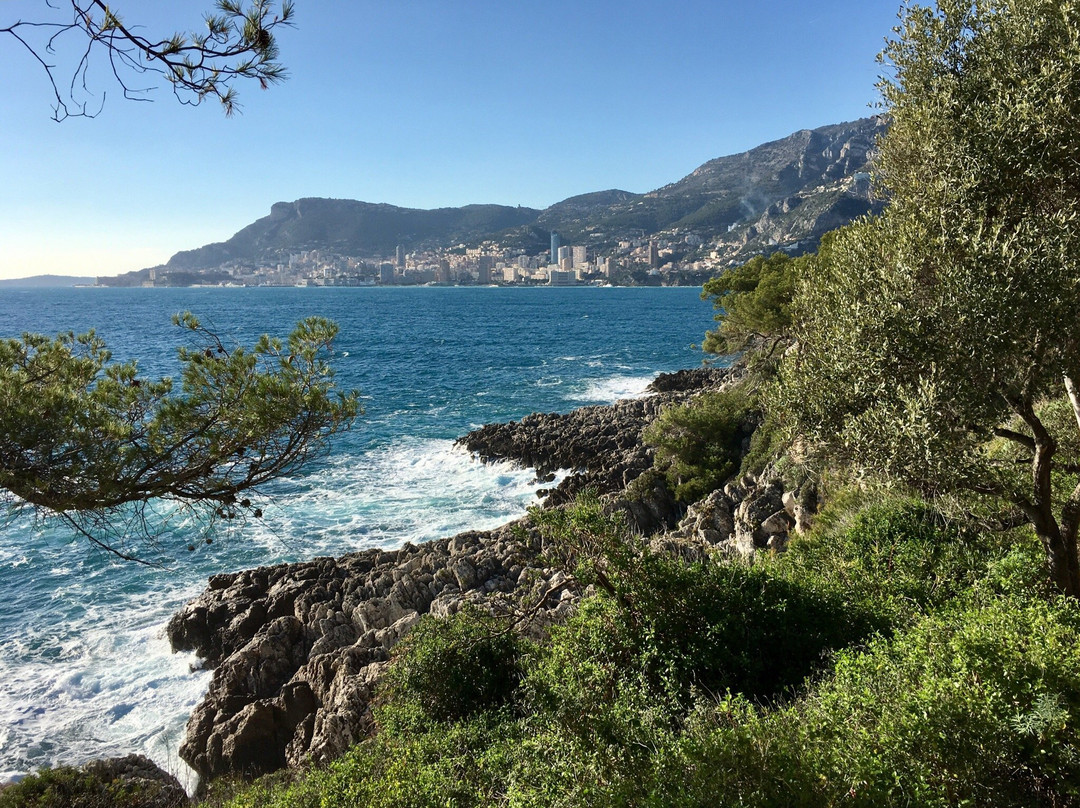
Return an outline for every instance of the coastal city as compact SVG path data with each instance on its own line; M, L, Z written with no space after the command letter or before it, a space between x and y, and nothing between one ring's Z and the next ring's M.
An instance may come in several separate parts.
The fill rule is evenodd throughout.
M559 232L550 233L550 250L535 255L488 241L474 248L461 244L452 247L409 252L399 245L394 255L385 259L340 255L324 249L301 250L274 264L253 264L244 261L228 262L212 270L188 271L161 267L148 270L142 286L340 286L499 285L563 286L586 285L648 285L657 286L698 285L728 264L717 253L695 260L684 260L691 253L700 256L703 239L694 233L676 234L665 238L639 238L622 241L604 255L581 245L563 244ZM115 278L99 278L98 285L115 285Z
M613 190L569 197L544 210L500 205L472 205L428 211L348 199L309 197L271 204L269 213L237 231L230 239L175 253L168 261L155 267L97 279L99 286L230 286L249 287L464 286L696 286L755 257L780 250L792 256L815 250L823 234L881 209L883 202L874 195L867 160L885 125L879 116L797 132L744 153L710 160L681 179L645 195Z

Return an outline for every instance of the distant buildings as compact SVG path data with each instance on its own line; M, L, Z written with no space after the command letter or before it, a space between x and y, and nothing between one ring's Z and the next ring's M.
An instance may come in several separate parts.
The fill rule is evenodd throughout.
M668 285L696 282L726 266L728 256L719 242L706 244L695 232L677 230L648 238L603 242L593 233L574 234L573 240L587 243L563 245L559 232L550 231L550 253L541 242L530 250L515 240L505 244L495 240L446 246L398 245L391 251L366 257L337 254L325 249L270 254L261 262L228 261L212 271L174 272L162 267L147 273L142 280L147 285L324 286L328 287L478 284L566 286L589 284L628 283L646 285Z
M651 268L657 268L659 265L659 249L658 244L654 241L650 241L648 247L648 263Z

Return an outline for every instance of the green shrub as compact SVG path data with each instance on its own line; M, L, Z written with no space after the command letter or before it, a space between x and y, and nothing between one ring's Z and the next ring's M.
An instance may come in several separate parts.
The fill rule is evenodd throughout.
M821 781L813 766L813 753L806 748L796 709L761 710L742 696L729 696L709 704L703 703L689 719L680 735L653 757L651 775L642 788L640 804L676 808L711 808L715 806L755 808L823 808L846 804L842 799L831 801L821 798Z
M711 299L718 313L715 318L720 324L716 329L706 333L702 350L716 354L731 354L745 349L761 338L784 339L791 328L791 302L794 294L797 278L804 273L810 257L792 258L779 250L768 257L758 256L739 267L730 269L705 283L702 293L702 299Z
M881 637L864 649L841 652L834 673L803 698L779 709L762 711L741 698L728 698L693 715L681 734L652 757L653 774L643 785L638 804L681 806L837 806L944 808L948 806L1057 807L1080 805L1080 608L1069 602L1000 598L981 607L929 617L890 640Z
M740 385L722 391L704 393L684 404L669 407L645 430L644 439L655 450L655 466L665 474L670 487L682 502L693 502L719 488L738 471L745 447L762 417L752 396Z
M534 696L545 691L544 704L564 704L571 710L587 709L574 703L577 698L609 700L626 681L676 710L691 703L695 691L718 694L731 690L764 700L794 690L806 676L818 669L828 651L859 641L880 628L859 605L846 602L842 592L817 578L801 580L777 574L771 565L750 566L737 562L694 564L648 548L614 516L606 515L598 502L583 497L569 509L532 513L550 556L584 583L597 586L597 598L586 601L566 625L553 628L551 643L539 650L527 677Z
M820 692L803 715L807 735L830 739L818 762L824 777L837 789L855 791L862 805L1076 805L1080 797L1080 609L1075 602L1001 599L981 608L927 619L889 644L880 640L867 653L842 655L834 678Z
M454 723L440 723L399 735L385 732L361 742L327 766L309 771L295 780L274 775L261 778L234 795L226 802L213 802L213 808L417 808L459 808L495 804L498 785L512 767L505 755L520 739L516 723L504 713L495 711Z
M626 697L630 711L657 704L676 717L700 694L722 694L730 690L763 700L796 691L805 677L820 669L830 651L864 639L877 627L863 613L844 605L828 590L808 590L773 574L769 569L735 564L689 566L681 561L646 553L633 580L617 583L623 601L604 596L587 601L565 626L554 628L550 645L538 652L539 660L527 675L527 688L542 708L568 723L585 723L593 732Z
M891 624L906 623L957 598L969 596L973 587L1024 590L1039 577L1040 563L1036 554L1017 566L1016 556L1039 552L1032 542L1013 544L1018 538L980 533L945 519L927 503L912 499L894 498L881 501L880 496L875 504L858 507L853 514L840 519L835 513L825 515L825 526L790 543L788 552L776 562L779 569L796 580L820 577L847 594L849 602L858 603ZM1030 576L1022 575L1025 563ZM996 576L988 578L996 568Z
M459 808L493 803L499 774L504 774L509 767L502 757L504 747L517 738L516 725L497 712L490 712L465 721L438 725L400 737L385 734L355 747L316 776L320 797L319 808L445 808L450 805Z
M63 766L51 769L44 769L14 784L0 788L0 808L176 808L181 804L175 795L164 784L148 780L135 782L122 780L107 780L78 768Z
M456 614L442 619L429 616L424 617L395 648L392 663L382 682L376 716L378 723L392 731L425 726L433 722L450 722L465 719L483 711L498 709L511 701L520 678L521 641L508 625L467 606Z

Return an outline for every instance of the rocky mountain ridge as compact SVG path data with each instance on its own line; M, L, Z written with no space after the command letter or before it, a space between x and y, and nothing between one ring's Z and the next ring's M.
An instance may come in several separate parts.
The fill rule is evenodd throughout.
M472 246L493 241L509 249L519 249L534 254L546 249L550 231L559 231L564 244L584 244L601 253L628 239L693 234L709 249L732 261L780 248L795 252L813 249L824 232L882 207L870 194L868 167L878 137L887 129L880 116L798 132L742 153L710 160L680 180L645 194L614 189L570 197L543 210L495 205L420 210L353 200L310 198L273 204L270 214L243 228L227 241L176 253L166 265L169 270L205 270L230 262L275 263L295 252L314 249L361 257L390 257L399 245L407 251Z

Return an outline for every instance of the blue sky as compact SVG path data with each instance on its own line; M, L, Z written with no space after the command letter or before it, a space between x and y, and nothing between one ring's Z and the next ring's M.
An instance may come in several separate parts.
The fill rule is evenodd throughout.
M808 128L871 115L879 66L874 59L896 20L896 0L836 0L832 2L697 0L641 1L387 0L296 0L296 27L278 36L290 80L267 91L240 84L241 114L226 119L215 102L196 108L179 106L164 86L146 103L125 101L103 71L91 75L92 88L106 97L97 118L51 121L50 90L40 67L8 36L0 40L0 279L46 273L109 275L165 262L176 251L224 239L268 211L272 203L310 196L347 198L424 208L491 202L543 208L571 195L615 187L641 193L680 179L703 162ZM143 25L148 35L197 26L212 0L118 0L113 5L126 23ZM0 25L43 16L44 0L4 0L0 5ZM60 62L74 50L74 40L54 56Z

